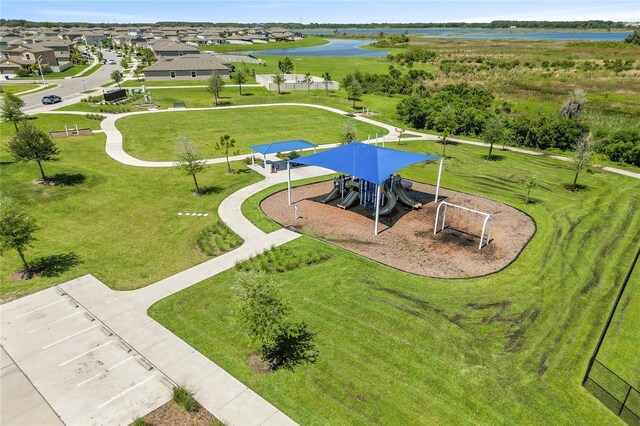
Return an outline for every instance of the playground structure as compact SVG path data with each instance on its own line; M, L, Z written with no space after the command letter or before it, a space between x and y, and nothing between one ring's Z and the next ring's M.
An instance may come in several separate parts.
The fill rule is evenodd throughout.
M73 126L69 126L65 125L65 130L67 137L71 132L71 135L79 135L79 130L77 124Z
M368 210L374 210L377 204L377 193L375 184L366 180L351 176L341 175L333 179L334 187L331 192L324 197L321 202L326 204L339 198L340 200L336 206L342 209L348 209L358 201L360 206ZM399 174L394 176L389 177L381 186L380 197L381 195L379 215L385 216L391 213L398 201L413 209L417 209L421 208L422 204L412 199L407 193L405 188L410 188L412 183L404 180Z
M73 125L65 125L64 131L60 130L61 131L51 131L50 134L52 138L63 138L67 137L88 136L93 135L93 131L87 128L79 129L76 123Z
M461 234L463 233L472 238L480 238L478 249L482 249L484 246L488 245L491 240L491 233L495 219L491 214L452 203L444 201L439 203L436 211L434 229L434 235L448 228L454 229L456 231ZM452 226L447 225L447 212L449 207L460 210L462 212L466 212L467 216L467 220L465 226L466 230L450 227ZM482 222L482 228L480 234L469 232L469 223L471 219L470 215L474 215L474 219L479 216L485 218ZM442 217L440 222L440 214L442 206L444 206ZM485 241L485 231L488 231L487 234Z

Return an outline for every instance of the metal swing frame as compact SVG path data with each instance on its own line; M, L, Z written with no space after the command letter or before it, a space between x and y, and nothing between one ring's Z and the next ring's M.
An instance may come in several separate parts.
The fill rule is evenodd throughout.
M478 250L489 244L492 229L495 218L491 214L466 207L443 201L438 204L434 227L434 235L442 231L446 228L446 216L448 207L455 208L481 215L485 217L482 228ZM441 209L444 205L444 209L440 229L438 229L440 214ZM485 232L487 229L488 224L488 231L485 243Z

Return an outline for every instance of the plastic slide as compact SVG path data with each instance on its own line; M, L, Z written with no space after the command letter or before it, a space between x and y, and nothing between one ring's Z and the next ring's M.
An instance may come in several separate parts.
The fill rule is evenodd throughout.
M379 214L382 215L386 215L390 213L396 205L397 201L396 197L393 192L384 185L383 190L387 199L387 203L382 207L380 209Z
M348 208L356 202L359 198L359 190L351 190L343 200L337 205L339 208L346 209Z
M393 178L394 191L400 201L407 206L412 208L417 209L421 208L422 204L412 199L407 193L404 186L402 184L402 179L399 174Z
M340 192L340 186L338 185L336 186L334 186L334 187L330 193L323 199L320 201L323 203L327 203L333 200L339 196Z

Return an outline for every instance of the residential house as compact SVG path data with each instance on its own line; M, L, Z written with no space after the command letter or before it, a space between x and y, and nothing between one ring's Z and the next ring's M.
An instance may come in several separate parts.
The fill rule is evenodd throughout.
M143 70L145 81L176 80L207 80L215 70L223 79L230 79L231 65L224 64L211 55L203 54L187 54L171 60L161 60Z
M199 54L200 52L196 47L183 43L176 42L169 39L160 39L151 41L149 46L155 53L156 57L161 58L171 59L183 56L189 54Z

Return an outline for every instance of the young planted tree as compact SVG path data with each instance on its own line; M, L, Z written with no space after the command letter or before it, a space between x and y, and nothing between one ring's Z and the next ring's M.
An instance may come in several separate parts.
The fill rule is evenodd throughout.
M532 174L528 176L523 180L523 185L524 187L527 191L525 197L525 204L529 204L531 200L530 195L532 190L537 188L538 184L538 179L537 175L533 174Z
M344 87L347 92L348 99L353 100L353 108L355 108L355 101L362 95L363 91L360 82L356 76L352 74L348 74L345 78L343 82Z
M594 143L590 134L580 137L573 146L574 155L571 159L575 173L575 174L572 186L573 190L577 190L577 181L580 172L588 168L592 164L593 160Z
M207 81L207 90L214 95L214 102L217 107L218 104L219 95L224 86L224 82L221 76L214 70L211 75Z
M234 73L234 79L236 83L239 87L239 94L242 95L242 85L246 82L247 78L247 72L243 69L237 69Z
M307 85L307 89L309 93L310 90L310 87L313 83L313 79L310 73L307 72L304 76L303 81L303 83Z
M272 76L273 83L274 82L277 86L279 95L280 93L281 95L281 83L282 85L285 81L284 75L280 73L277 73Z
M240 151L233 151L234 146L235 148L236 143L235 139L232 139L229 134L224 134L226 135L220 137L220 141L215 143L215 150L222 153L225 156L229 174L232 173L229 158L230 154L233 155L238 155Z
M39 167L43 181L47 180L41 163L49 161L57 161L57 156L60 152L58 148L53 141L50 135L29 123L25 123L19 127L15 136L10 139L8 145L8 150L16 160L25 162L36 161Z
M350 120L345 122L339 137L340 141L343 145L353 142L357 140L357 135L355 126L353 122Z
M446 158L446 150L448 139L451 134L452 130L450 129L454 128L456 119L456 112L454 107L450 104L446 104L440 111L436 119L436 123L438 127L443 129L439 140L443 147L443 151L442 156Z
M196 175L205 170L205 162L190 139L187 136L179 135L176 142L177 148L177 160L175 164L183 170L187 174L191 175L193 178L197 194L201 193L197 180Z
M122 81L123 77L120 71L116 70L110 74L112 80L116 83L117 83L119 88L121 88L120 83Z
M36 239L33 235L39 228L35 220L24 211L12 203L4 201L0 206L0 253L6 249L15 249L18 253L23 264L23 274L25 278L31 278L31 269L25 258L24 252L27 247L31 246Z
M483 133L483 137L484 141L490 145L489 149L489 153L487 157L488 160L492 160L492 153L494 144L498 144L504 141L505 137L505 127L503 122L500 117L493 117L486 123L484 132Z
M290 74L294 70L294 66L293 63L289 57L286 57L282 60L278 61L278 68L281 73L286 74Z
M331 75L327 72L326 72L322 74L323 82L323 83L325 87L325 95L328 96L328 88L332 80L331 79Z
M275 282L263 275L245 272L238 274L236 289L238 302L236 313L238 322L247 332L252 340L260 346L262 359L268 362L272 369L285 368L290 369L299 364L315 362L318 354L313 343L314 334L308 331L306 323L293 323L287 318L291 310L283 297L280 289Z
M18 131L18 123L22 121L25 116L22 112L21 109L25 104L23 100L14 94L10 93L7 93L2 104L1 111L0 115L3 121L9 121L13 123L15 128L16 132Z
M579 89L574 89L570 94L569 99L565 102L561 108L560 113L561 118L572 119L576 119L580 118L585 106L586 102L586 91Z

